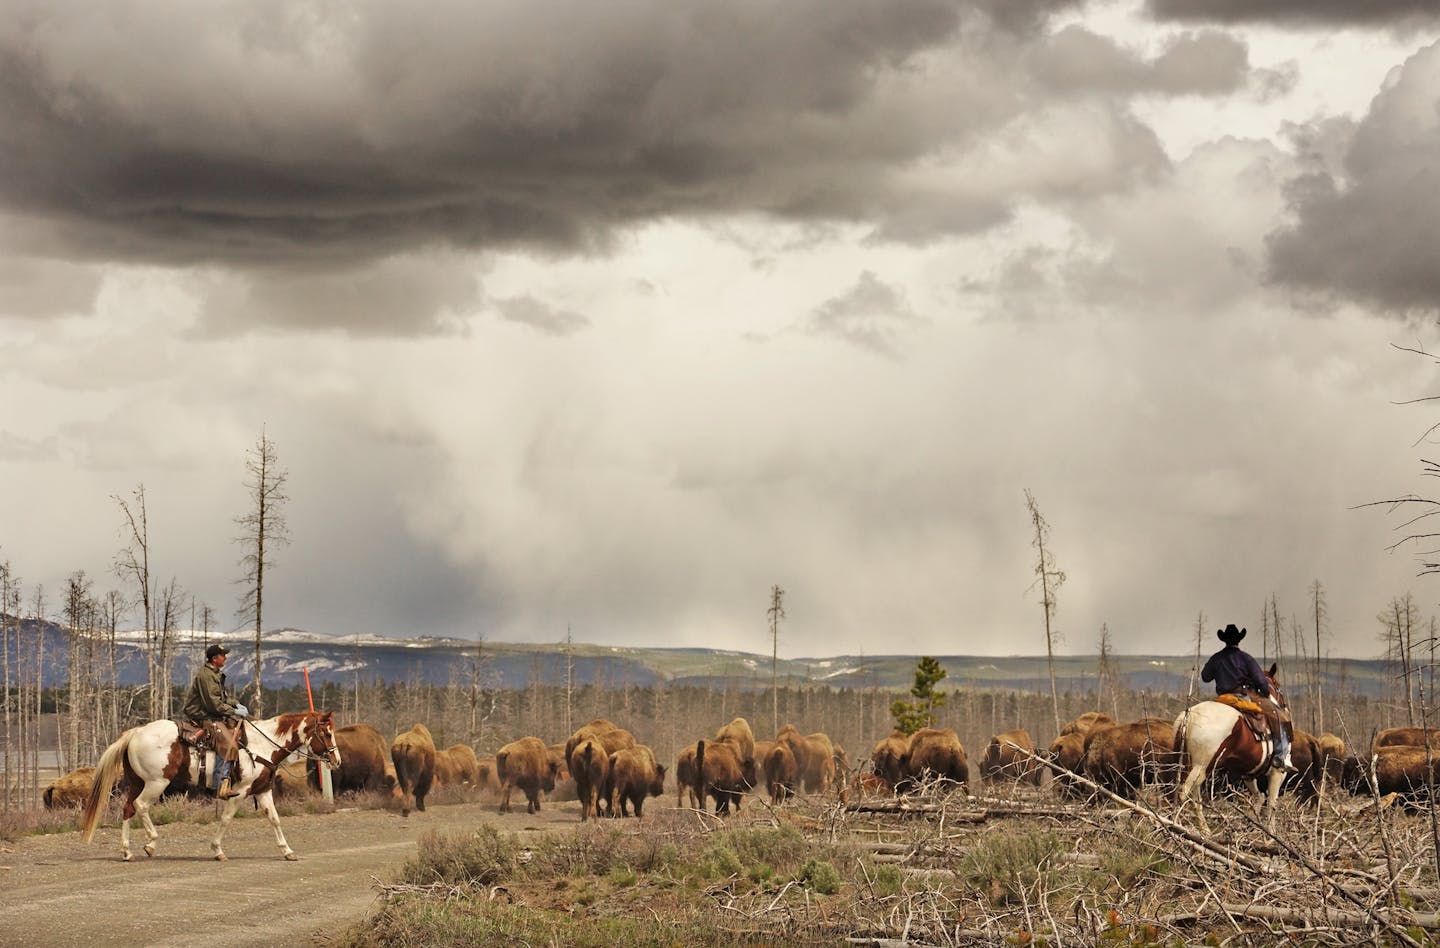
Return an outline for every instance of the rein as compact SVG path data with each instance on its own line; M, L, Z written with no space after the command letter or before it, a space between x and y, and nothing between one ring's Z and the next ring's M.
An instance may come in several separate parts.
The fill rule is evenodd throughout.
M252 761L274 770L289 756L297 754L304 759L312 760L318 762L327 762L327 756L336 749L333 737L326 745L326 757L318 756L308 751L305 747L305 741L300 742L295 748L289 748L281 744L261 729L252 725L252 729L277 749L286 752L279 762L272 762L265 758L257 756L248 746L244 748L250 756Z

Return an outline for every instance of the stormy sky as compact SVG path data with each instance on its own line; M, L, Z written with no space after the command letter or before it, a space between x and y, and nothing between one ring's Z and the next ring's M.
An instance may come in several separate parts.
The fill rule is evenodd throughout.
M1379 653L1377 612L1410 591L1425 619L1440 612L1440 579L1424 577L1426 521L1367 503L1440 492L1422 464L1435 456L1440 330L1440 16L1430 0L1243 2L1239 0L842 0L381 2L6 0L0 53L0 556L56 617L66 577L83 569L100 592L124 587L112 570L124 523L115 498L146 488L153 573L216 609L220 632L235 630L246 453L264 430L288 475L290 544L276 551L265 591L266 627L510 641L709 646L767 652L769 588L786 589L781 653L1039 654L1046 647L1026 489L1047 519L1057 567L1059 651L1092 653L1105 627L1117 651L1186 653L1230 620L1257 629L1266 602L1313 638L1310 584L1323 584L1327 651L1362 658Z

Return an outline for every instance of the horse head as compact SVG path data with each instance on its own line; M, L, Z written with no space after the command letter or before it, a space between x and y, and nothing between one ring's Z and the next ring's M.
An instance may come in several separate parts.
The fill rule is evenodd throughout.
M305 715L306 721L305 742L309 753L315 757L326 760L332 767L338 768L341 764L341 755L335 739L333 723L333 711L321 712L310 712Z

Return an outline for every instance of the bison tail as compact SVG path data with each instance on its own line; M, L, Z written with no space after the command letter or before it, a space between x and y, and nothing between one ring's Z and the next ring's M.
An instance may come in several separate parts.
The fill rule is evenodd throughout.
M111 791L122 768L134 730L133 728L126 731L105 750L97 764L93 784L82 814L79 827L86 843L91 842L98 824L101 810Z
M501 751L496 754L496 762L495 766L497 778L503 786L506 780L506 764L509 754L505 751Z

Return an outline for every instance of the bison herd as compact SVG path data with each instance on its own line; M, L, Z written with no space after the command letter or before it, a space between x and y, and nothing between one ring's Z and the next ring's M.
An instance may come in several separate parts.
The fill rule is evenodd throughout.
M479 757L467 743L438 749L428 728L420 722L389 741L371 724L350 724L334 731L343 764L330 774L335 793L373 791L395 799L404 815L423 810L433 789L446 786L489 792L498 798L500 812L510 812L514 790L524 794L530 814L564 781L572 782L582 822L601 816L642 816L646 799L664 794L668 772L673 774L677 806L713 807L719 815L739 809L745 794L756 794L775 807L796 795L907 794L927 785L968 790L971 774L966 752L954 729L926 727L907 735L898 731L872 745L869 762L852 773L847 751L823 732L804 734L788 723L769 740L757 740L748 721L738 717L680 750L672 771L628 730L602 718L588 722L562 742L550 743L531 735L503 745L493 757ZM1039 749L1025 729L1008 730L991 738L978 765L984 783L1051 784L1061 796L1084 798L1097 786L1130 799L1145 785L1175 785L1183 763L1172 722L1155 716L1123 723L1102 712L1090 712L1066 724L1046 749ZM1316 738L1296 728L1292 756L1298 772L1286 776L1285 788L1302 799L1315 799L1328 784L1359 793L1417 795L1440 780L1440 729L1390 728L1375 736L1370 756L1346 756L1343 741L1329 733ZM94 772L87 766L57 779L42 791L46 808L75 807L88 796ZM312 760L308 772L284 771L276 782L281 794L301 783L318 790L321 778Z

